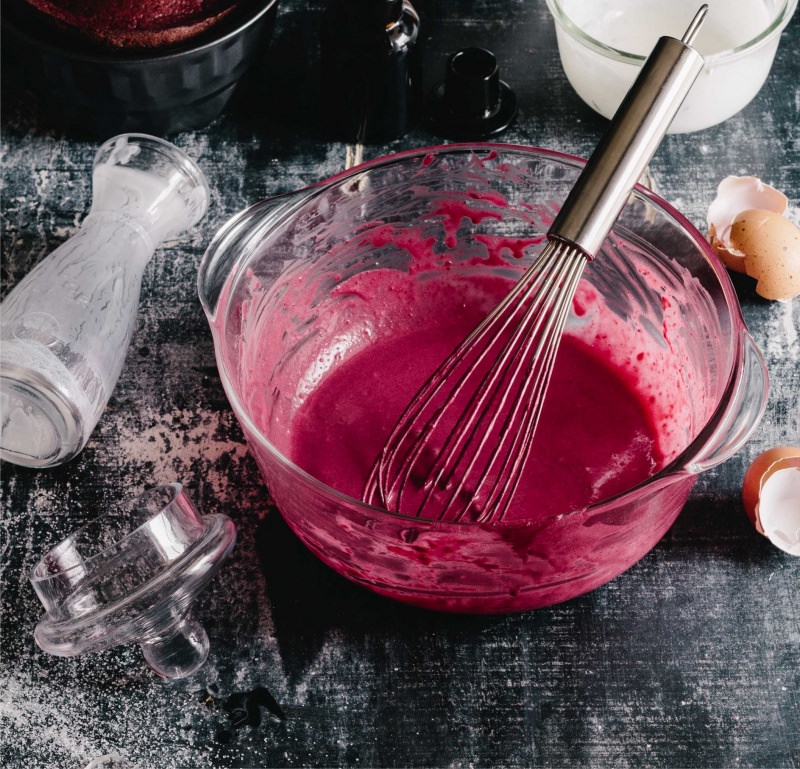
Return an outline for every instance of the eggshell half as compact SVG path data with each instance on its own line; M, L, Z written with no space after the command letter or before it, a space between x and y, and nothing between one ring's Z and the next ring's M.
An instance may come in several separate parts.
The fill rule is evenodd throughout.
M740 252L731 245L729 237L733 221L743 210L758 209L770 210L782 215L788 205L788 198L782 193L753 176L728 176L719 183L716 197L709 207L707 215L708 235L711 246L729 269L745 273L743 258L744 254Z
M756 293L769 300L789 301L800 293L800 228L778 213L768 210L755 209L743 211L734 218L730 231L730 243L737 252L744 254L742 260L745 272L757 280Z
M743 503L748 516L755 526L756 530L767 538L778 548L792 555L800 556L800 447L781 446L769 449L757 457L750 466L744 477L742 492Z

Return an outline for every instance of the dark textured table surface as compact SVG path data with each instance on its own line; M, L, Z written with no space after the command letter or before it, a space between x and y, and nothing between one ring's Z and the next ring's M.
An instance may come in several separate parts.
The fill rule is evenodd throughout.
M759 300L748 278L734 281L748 324L767 360L772 382L767 414L741 453L702 475L676 524L653 552L602 589L559 606L513 616L463 617L426 613L379 598L329 572L300 546L282 523L248 453L217 378L211 339L195 290L197 263L214 232L231 215L263 197L303 187L343 168L346 145L327 141L314 122L315 59L321 3L283 3L268 62L210 127L169 137L202 165L213 187L211 211L189 238L156 254L144 274L138 326L121 379L91 440L77 460L47 472L2 466L0 720L0 758L5 766L78 769L103 756L121 757L138 769L185 767L350 767L363 766L510 767L800 767L800 561L774 548L749 525L740 501L741 479L751 459L768 446L800 443L800 299L789 305ZM148 486L180 479L203 512L228 512L239 524L238 546L196 607L213 643L207 665L194 677L172 685L156 679L133 646L73 659L52 658L35 647L32 631L42 611L26 577L43 550L85 521ZM504 78L518 94L521 115L503 140L589 155L606 124L574 95L560 68L553 29L543 0L421 1L427 85L439 80L447 53L471 44L496 51ZM728 122L700 133L668 136L650 166L657 191L701 228L719 180L730 174L756 175L787 193L795 222L800 204L800 24L796 16L785 32L770 78L754 102ZM91 203L90 167L98 143L70 137L47 125L7 65L3 72L2 149L2 289L4 294L39 260L74 233ZM438 142L419 127L399 142L366 148L367 157ZM251 723L234 728L230 712L237 700L250 706Z

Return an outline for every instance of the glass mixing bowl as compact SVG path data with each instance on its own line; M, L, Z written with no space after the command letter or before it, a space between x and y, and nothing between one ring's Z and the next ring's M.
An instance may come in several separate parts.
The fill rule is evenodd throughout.
M237 215L220 230L203 257L198 290L211 327L221 381L278 508L298 537L323 561L343 575L383 595L434 609L480 614L524 610L564 601L608 582L644 556L663 536L680 512L698 473L721 462L741 447L757 424L766 405L767 377L764 362L745 327L730 279L701 234L679 213L643 187L633 193L598 258L587 266L577 300L583 303L567 327L620 366L637 366L634 349L647 349L649 364L637 373L650 379L666 465L635 487L585 508L532 519L491 524L443 523L398 515L337 491L294 464L290 458L292 420L309 389L351 356L394 330L381 306L346 288L351 277L376 269L449 281L453 290L468 290L472 276L489 271L516 275L534 256L553 217L580 172L583 160L543 149L479 143L414 150L372 161L298 192L263 201ZM606 344L610 329L631 343ZM509 245L487 252L489 243ZM425 243L422 254L411 243ZM539 244L517 249L516 243Z
M661 35L680 38L700 5L697 0L599 0L593 3L582 0L546 0L554 21L561 63L569 82L583 101L606 118L611 118L636 77L647 56ZM705 66L670 127L669 133L696 131L718 124L739 112L756 96L769 74L783 29L789 22L797 6L797 0L718 0L710 5L709 12L693 46L706 57Z

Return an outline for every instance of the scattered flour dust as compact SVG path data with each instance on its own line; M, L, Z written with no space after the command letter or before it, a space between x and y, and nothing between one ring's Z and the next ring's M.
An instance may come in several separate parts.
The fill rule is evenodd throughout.
M794 359L799 359L798 351L800 351L800 345L798 345L798 340L800 336L798 329L800 325L800 317L795 319L795 315L800 316L800 305L789 302L785 302L782 307L783 311L783 323L786 336L787 346L791 348L794 352Z
M118 681L105 680L97 683L100 690L86 681L86 671L78 661L71 671L75 678L56 676L52 682L19 668L0 672L0 681L4 694L0 702L0 716L11 766L41 769L167 769L182 769L200 765L190 726L181 716L162 717L152 700L179 696L157 681L135 683L117 669ZM156 721L159 739L141 738L155 728ZM112 695L115 685L120 690L117 696ZM189 701L189 696L184 694L183 699ZM167 744L170 752L164 753ZM64 666L71 664L60 660Z
M84 764L97 755L96 747L75 728L75 715L67 710L58 708L51 700L47 687L35 684L31 681L24 681L18 670L13 678L9 672L0 672L0 682L4 695L0 701L0 715L5 723L6 736L10 727L11 732L19 735L30 734L30 724L38 724L38 734L41 744L57 745L61 748L60 752L82 760Z
M194 476L193 467L198 464L202 465L204 480L216 498L226 499L238 492L231 488L229 468L231 464L238 465L248 453L246 442L230 438L232 424L235 419L232 413L202 412L186 409L177 409L163 413L154 408L144 407L141 415L147 427L143 429L126 429L126 425L114 425L119 432L119 450L127 463L146 467L154 482L180 481ZM220 462L224 458L233 462Z
M787 358L791 360L800 362L800 304L800 300L785 302L775 302L771 305L767 328L764 337L767 355L771 358L779 360Z
M116 754L111 754L102 756L90 762L86 767L86 769L133 769L133 765L128 762L122 757Z

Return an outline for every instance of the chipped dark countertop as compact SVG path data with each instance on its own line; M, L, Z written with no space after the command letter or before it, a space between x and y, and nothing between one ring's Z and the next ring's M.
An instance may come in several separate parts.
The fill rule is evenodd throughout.
M346 145L327 141L314 129L303 94L313 89L316 31L323 3L285 0L267 61L211 127L169 137L200 163L213 186L211 211L186 241L157 253L144 274L138 326L120 381L91 441L76 461L40 473L3 464L0 530L0 763L9 767L82 769L92 762L145 769L240 767L800 767L800 561L774 548L749 525L740 501L741 480L750 460L769 446L800 443L800 298L789 305L759 300L748 278L734 281L748 325L767 360L772 384L767 414L741 453L702 475L677 522L659 545L633 568L603 588L560 606L507 617L457 617L424 612L374 596L326 569L300 546L275 512L226 400L216 372L211 339L195 290L197 264L214 232L231 215L266 196L303 187L343 168ZM196 605L213 645L206 666L192 678L168 685L154 678L133 646L73 659L52 658L35 647L32 631L42 612L26 576L44 549L104 510L154 484L180 480L203 512L227 512L239 525L238 547ZM502 140L589 155L606 124L578 100L562 73L544 0L424 0L416 4L422 14L427 84L439 81L447 53L470 44L487 47L498 54L503 78L516 90L522 112ZM701 228L719 180L730 174L758 176L787 193L795 222L800 214L800 21L796 14L786 31L768 82L748 108L722 125L695 134L668 136L650 166L657 191ZM6 65L2 91L2 294L77 229L91 203L90 168L98 142L68 137L48 126ZM438 142L418 127L398 143L367 148L367 157Z

